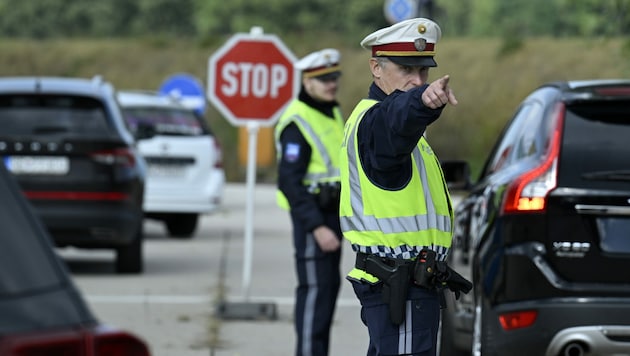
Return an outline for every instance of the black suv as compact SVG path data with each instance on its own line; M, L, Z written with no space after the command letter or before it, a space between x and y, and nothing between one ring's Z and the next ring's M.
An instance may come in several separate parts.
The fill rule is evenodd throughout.
M19 184L59 247L74 246L81 248L107 248L116 250L116 270L121 273L140 273L143 268L143 213L142 208L145 177L145 164L122 117L113 86L98 77L92 79L40 77L0 78L0 153L7 168L15 175Z
M630 80L593 80L549 83L538 88L523 101L502 133L486 161L477 182L468 186L468 191L456 208L453 245L449 262L454 268L474 281L474 291L457 300L449 297L443 313L441 332L441 355L448 355L526 355L570 356L628 354L630 347L630 165ZM444 165L446 176L468 178L466 163Z

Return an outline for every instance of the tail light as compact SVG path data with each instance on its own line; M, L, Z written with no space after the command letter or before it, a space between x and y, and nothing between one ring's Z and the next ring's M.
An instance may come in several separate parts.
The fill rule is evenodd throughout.
M508 313L504 313L499 315L499 320L501 325L504 330L508 331L521 328L528 327L534 324L536 320L537 316L537 311L533 310L529 310L525 311L521 311Z
M132 151L128 148L115 148L117 149L104 150L92 152L91 155L92 159L100 163L108 165L120 165L128 167L132 167L136 165L136 160L134 155Z
M149 350L146 344L141 340L135 336L122 331L112 330L99 330L96 334L93 341L94 347L94 356L150 356Z
M557 169L557 159L559 154L562 125L565 112L565 106L559 103L552 114L555 119L552 123L553 127L549 139L549 145L546 155L539 165L532 169L526 172L510 183L506 190L505 200L504 198L502 213L506 214L510 213L527 212L544 211L546 207L546 199L549 192L556 187Z
M151 356L148 347L140 338L128 333L103 326L80 330L59 331L47 333L35 333L27 335L4 337L0 345L0 354L8 356L133 356Z
M216 157L214 163L214 168L218 169L223 168L223 160L222 147L215 135L214 140L214 144L216 153Z

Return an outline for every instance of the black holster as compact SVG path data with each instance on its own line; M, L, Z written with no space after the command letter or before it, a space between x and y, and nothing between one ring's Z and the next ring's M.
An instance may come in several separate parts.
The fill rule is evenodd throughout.
M409 261L390 259L391 265L387 264L382 258L375 255L368 255L365 260L365 271L377 277L383 282L382 297L384 303L388 304L391 322L398 325L403 322L405 314L405 306L410 278L410 266Z
M323 211L338 211L339 207L340 199L340 189L341 191L340 183L336 182L318 184L316 191L316 197L318 205Z

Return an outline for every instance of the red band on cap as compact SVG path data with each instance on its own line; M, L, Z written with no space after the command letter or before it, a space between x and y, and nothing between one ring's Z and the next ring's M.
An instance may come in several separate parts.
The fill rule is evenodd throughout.
M413 42L403 42L401 43L392 43L372 46L372 55L377 57L377 52L406 52L415 53L430 52L434 51L435 43L426 43L425 47L423 51L418 51L415 46Z

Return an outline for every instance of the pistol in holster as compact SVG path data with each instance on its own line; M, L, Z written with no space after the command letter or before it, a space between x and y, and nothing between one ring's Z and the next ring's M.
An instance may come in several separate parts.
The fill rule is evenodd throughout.
M455 294L456 299L459 299L461 291L466 295L472 288L472 283L466 279L454 270L444 261L436 261L436 254L433 250L423 249L419 255L414 266L413 279L415 284L428 288L435 288L442 289L447 288Z
M401 324L404 319L405 313L405 306L410 279L410 266L409 261L402 260L390 259L387 264L381 257L375 255L368 255L365 260L365 271L379 278L383 283L382 297L384 303L388 304L391 322L397 325Z

